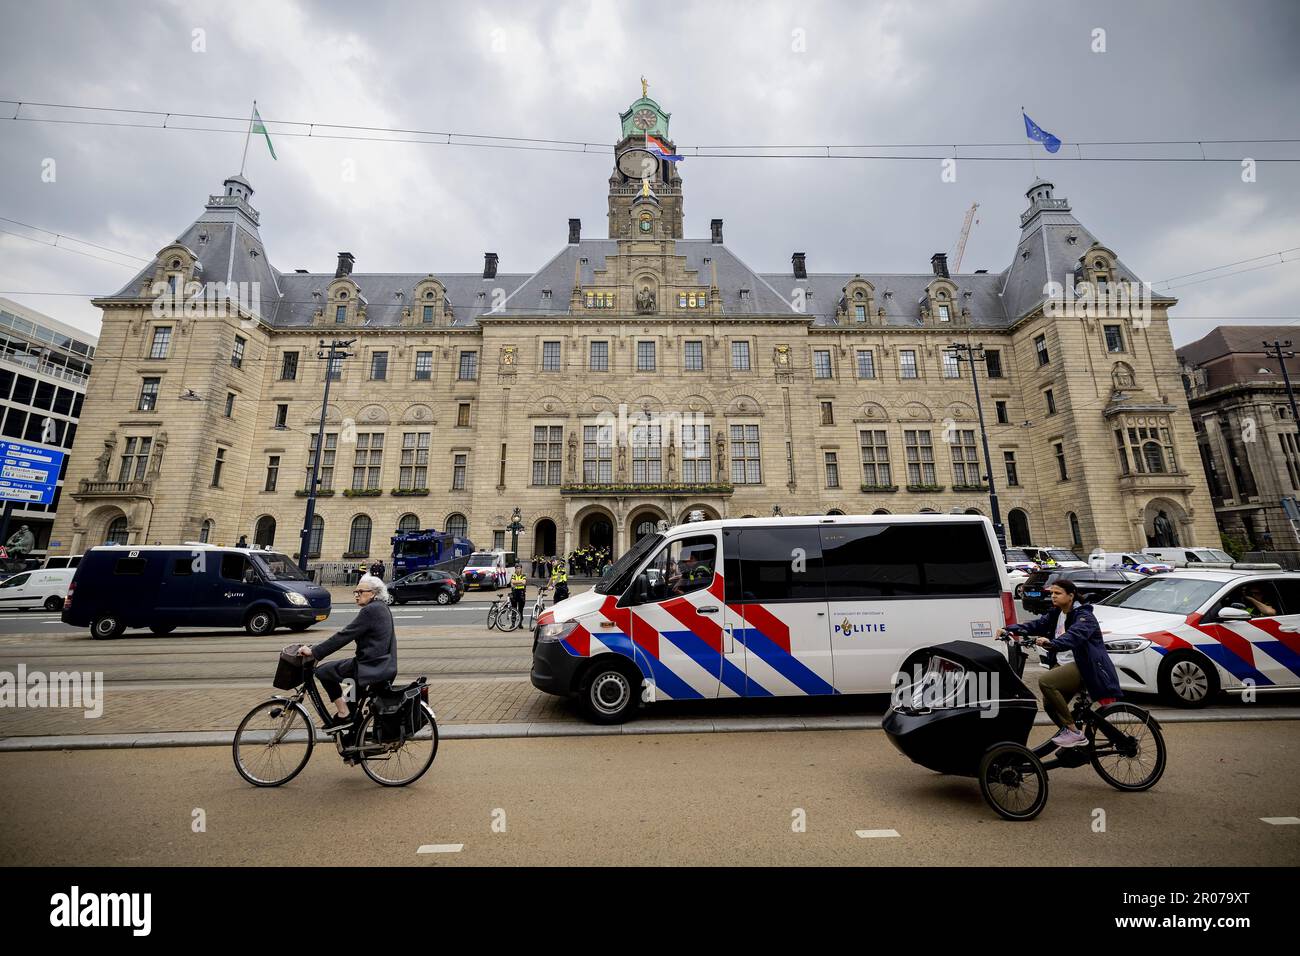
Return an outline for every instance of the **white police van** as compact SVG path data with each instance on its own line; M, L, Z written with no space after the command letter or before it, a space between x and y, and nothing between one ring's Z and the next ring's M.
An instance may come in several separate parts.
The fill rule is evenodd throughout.
M628 719L640 701L779 696L889 693L895 676L921 647L956 639L971 640L1002 649L994 635L1015 618L1010 585L990 521L979 516L955 515L817 516L692 522L642 538L593 589L560 602L542 614L534 634L533 685L548 693L576 697L588 719L610 724Z

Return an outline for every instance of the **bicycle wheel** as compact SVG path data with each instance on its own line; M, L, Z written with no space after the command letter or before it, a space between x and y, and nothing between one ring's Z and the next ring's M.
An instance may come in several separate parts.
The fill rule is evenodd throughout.
M489 630L495 628L500 609L499 605L494 603L490 607L487 616L487 627Z
M522 616L520 612L517 608L511 606L503 611L499 619L500 629L504 631L512 631L518 628L521 622Z
M418 780L432 765L438 749L439 737L435 716L427 704L422 702L418 705L424 710L427 723L414 735L405 736L401 741L383 741L380 735L376 715L372 714L365 719L357 735L363 770L372 780L384 786L395 787L405 786Z
M1088 721L1086 732L1090 762L1102 779L1117 790L1132 792L1144 791L1154 786L1162 776L1166 765L1166 748L1158 721L1142 708L1119 701L1097 711L1094 718ZM1096 718L1103 718L1125 737L1118 745L1097 730Z
M232 754L237 771L247 782L260 787L279 786L293 779L306 766L314 747L315 729L305 709L299 703L282 698L273 698L254 707L242 720L236 732L232 746Z
M1015 821L1029 821L1040 813L1048 798L1048 776L1040 761L1027 747L1011 742L991 746L980 762L979 779L981 791L986 801L1002 817Z

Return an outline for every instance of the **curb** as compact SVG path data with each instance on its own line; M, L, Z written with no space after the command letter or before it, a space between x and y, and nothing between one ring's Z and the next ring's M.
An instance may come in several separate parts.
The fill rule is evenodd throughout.
M800 718L738 718L720 719L700 718L644 720L611 727L563 721L520 723L449 724L439 728L441 740L466 740L601 736L634 736L676 734L820 731L831 730L880 730L883 717L816 716ZM85 750L220 746L231 746L235 734L230 731L205 731L91 735L38 736L0 738L0 753L63 750ZM1161 724L1300 720L1300 708L1279 708L1271 711L1234 713L1207 713L1173 712L1154 714ZM1049 726L1051 721L1040 712L1035 721L1035 726ZM333 741L331 737L318 733L317 743Z

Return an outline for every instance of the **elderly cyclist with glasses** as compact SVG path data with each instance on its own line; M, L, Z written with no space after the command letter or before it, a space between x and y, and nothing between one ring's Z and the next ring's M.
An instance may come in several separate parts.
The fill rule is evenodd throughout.
M320 664L315 670L315 674L337 714L326 728L326 733L335 733L350 726L354 717L342 692L341 681L346 678L352 678L358 693L367 686L392 680L397 674L396 646L393 621L387 602L387 590L382 580L368 574L360 578L353 594L360 611L353 620L330 637L315 646L300 645L298 654L320 660L354 641L357 648L353 657Z

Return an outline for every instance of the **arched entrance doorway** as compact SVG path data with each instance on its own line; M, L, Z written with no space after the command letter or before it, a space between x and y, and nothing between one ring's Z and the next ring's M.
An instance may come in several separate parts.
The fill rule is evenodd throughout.
M255 547L262 547L269 548L274 546L276 527L276 520L271 515L263 515L255 524L253 543Z
M537 557L546 556L553 556L557 554L556 543L556 523L550 519L540 519L535 523L534 532L533 555Z
M613 559L618 556L614 553L614 525L612 517L605 511L595 511L583 518L579 526L578 547L601 549L607 550Z
M1010 536L1010 545L1018 547L1032 545L1027 514L1022 509L1012 509L1008 514L1008 528Z
M660 522L667 519L666 515L660 508L643 506L632 509L627 525L627 543L629 547L647 536L657 532Z

